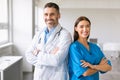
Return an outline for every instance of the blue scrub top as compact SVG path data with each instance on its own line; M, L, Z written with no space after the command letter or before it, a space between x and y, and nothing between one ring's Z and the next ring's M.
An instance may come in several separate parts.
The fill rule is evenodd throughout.
M80 60L84 60L90 63L90 64L97 65L99 64L102 59L103 58L105 57L103 53L97 45L93 43L89 42L88 41L89 47L91 49L87 50L87 49L84 45L77 41L76 41L72 43L69 50L69 57L68 64L69 72L70 80L99 80L99 72L97 72L94 74L90 76L85 76L87 77L82 76L83 73L87 71L88 68L84 68L79 64L81 64ZM108 64L111 65L110 61L108 61ZM103 73L105 72L100 72Z

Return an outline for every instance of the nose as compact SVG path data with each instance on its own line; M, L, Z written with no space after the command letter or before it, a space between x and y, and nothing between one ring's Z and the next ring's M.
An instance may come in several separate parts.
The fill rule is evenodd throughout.
M84 27L83 30L86 31L87 29L87 27Z
M49 15L47 15L47 19L50 19L52 17Z

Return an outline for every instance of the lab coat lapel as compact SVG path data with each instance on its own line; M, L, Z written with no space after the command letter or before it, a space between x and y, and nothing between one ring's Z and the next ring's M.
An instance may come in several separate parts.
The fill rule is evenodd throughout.
M44 51L44 45L45 47L44 41L44 37L45 35L44 31L43 31L40 36L38 40L37 48L39 48L39 49Z
M57 25L54 31L53 31L48 40L46 43L46 46L52 42L56 36L58 32L59 32L61 28L60 24L58 24L58 27Z
M44 42L45 34L44 31L41 35L41 42L43 46L44 44Z

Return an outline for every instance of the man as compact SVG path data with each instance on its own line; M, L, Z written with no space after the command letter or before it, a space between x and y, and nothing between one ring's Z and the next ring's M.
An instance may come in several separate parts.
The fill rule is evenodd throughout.
M69 45L70 45L72 40L71 37L70 33L59 24L60 13L59 10L59 6L55 3L49 2L51 3L47 3L44 7L44 20L46 24L47 27L41 32L39 32L35 35L33 39L32 44L28 50L26 52L26 57L27 61L35 66L34 76L34 80L67 80L67 63L66 61L68 53Z

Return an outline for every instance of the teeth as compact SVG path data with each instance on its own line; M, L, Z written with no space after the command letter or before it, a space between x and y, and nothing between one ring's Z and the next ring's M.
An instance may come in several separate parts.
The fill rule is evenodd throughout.
M88 33L84 33L82 34L86 34Z

